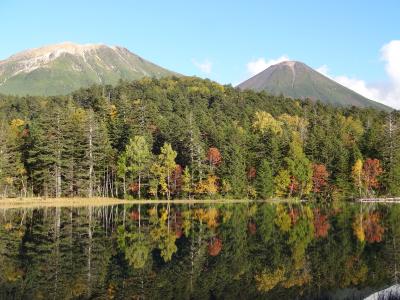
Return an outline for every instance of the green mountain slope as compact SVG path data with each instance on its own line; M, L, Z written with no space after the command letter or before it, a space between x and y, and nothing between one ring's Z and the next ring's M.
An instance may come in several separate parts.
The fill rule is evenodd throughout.
M0 61L0 93L19 95L53 95L66 94L75 90L95 84L116 84L120 79L129 80L139 79L146 76L159 78L178 74L165 69L145 60L122 47L102 45L79 45L71 43L64 43L25 51L12 56L6 60Z
M314 70L303 63L292 61L287 61L272 66L251 78L238 85L239 89L249 89L257 91L264 90L271 94L276 95L282 94L287 97L304 99L307 98L338 106L346 106L369 107L385 110L391 110L391 108L377 102L370 100L347 88Z

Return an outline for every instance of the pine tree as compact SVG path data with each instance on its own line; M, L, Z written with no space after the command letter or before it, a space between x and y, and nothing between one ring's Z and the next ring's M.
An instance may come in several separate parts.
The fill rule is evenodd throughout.
M61 197L62 193L62 180L63 176L62 171L63 164L62 159L62 153L65 146L64 131L65 121L64 114L61 109L55 109L49 106L47 112L42 114L39 118L37 122L30 127L30 138L28 166L35 187L34 191L45 196Z
M227 127L225 133L225 140L221 149L222 156L224 159L221 165L220 172L231 188L230 192L233 196L238 197L244 196L247 190L246 154L246 138L242 127L237 124L232 124L231 127Z
M386 171L383 176L384 182L386 186L388 193L392 195L400 195L400 184L399 186L400 178L400 114L397 112L392 112L388 114L385 122L384 129L382 148L383 160L383 166Z
M64 137L65 141L62 154L63 172L65 180L64 181L64 188L66 196L87 196L89 188L89 177L90 161L88 155L89 141L86 132L86 123L87 115L86 111L80 108L72 107L68 108L66 124L64 126ZM105 185L104 190L105 188L104 194L109 195L109 186ZM104 173L104 182L108 174Z
M204 143L202 142L201 135L200 131L195 122L193 113L191 111L186 117L187 130L185 134L184 147L183 160L188 163L191 173L191 185L193 189L196 182L201 181L205 177L205 173L207 169L207 164L205 163L205 159L206 155L204 149Z
M91 197L95 195L99 196L103 194L102 191L106 189L109 190L112 196L114 195L113 191L114 189L113 185L114 181L114 155L107 131L105 123L97 118L93 111L88 110L83 120L84 124L83 123L85 134L85 141L83 145L85 149L85 157L86 158L88 170L87 169L88 177L87 175L88 184L86 184L88 188L87 196ZM106 173L106 178L102 175ZM108 184L108 188L104 187Z
M274 189L274 183L272 170L270 164L268 160L264 159L257 170L256 181L256 185L257 193L264 199L269 198L272 196Z
M0 124L0 194L5 197L12 196L16 196L27 197L27 186L26 169L22 162L21 151L21 146L22 142L21 139L24 132L25 125L23 120L17 119L13 119L10 126L3 123Z

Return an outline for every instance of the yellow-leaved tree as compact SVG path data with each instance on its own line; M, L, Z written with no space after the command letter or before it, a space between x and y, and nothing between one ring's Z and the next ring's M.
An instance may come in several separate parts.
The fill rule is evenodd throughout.
M278 135L282 133L282 122L281 122L277 120L270 114L264 111L259 111L255 113L254 120L252 126L254 130L262 133L263 134L269 130L273 133Z
M362 173L363 163L361 159L358 159L355 163L352 168L352 176L355 187L358 188L359 194L361 197L362 193L363 184L362 181Z

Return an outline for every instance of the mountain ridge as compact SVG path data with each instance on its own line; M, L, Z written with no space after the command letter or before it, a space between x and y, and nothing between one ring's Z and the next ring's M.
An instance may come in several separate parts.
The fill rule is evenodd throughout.
M339 106L345 106L370 107L387 111L393 109L385 105L367 98L342 85L313 69L304 63L297 61L285 61L271 66L236 86L242 90L249 89L257 91L266 91L274 95L278 95L282 94L286 97L305 99L307 98L315 101L319 100L324 103Z
M179 76L180 74L170 71L142 58L122 46L110 46L103 44L86 44L82 45L68 42L45 46L21 51L0 62L0 93L19 95L52 95L67 94L77 89L95 84L116 84L120 79L127 80L133 80L148 76L152 77Z

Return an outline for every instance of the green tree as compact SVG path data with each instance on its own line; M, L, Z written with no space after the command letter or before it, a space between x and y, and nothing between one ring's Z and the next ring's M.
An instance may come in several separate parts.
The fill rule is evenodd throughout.
M158 183L161 187L161 191L166 195L168 200L170 199L172 186L171 176L176 166L175 160L177 155L177 152L173 150L171 144L165 143L163 147L161 148L161 152L152 167L152 172L158 180Z
M388 192L392 195L400 195L400 185L398 184L400 181L400 114L397 112L392 112L387 115L386 121L383 128L383 140L382 144L381 149L383 156L383 165L386 171L383 176L384 181Z
M292 182L295 181L298 186L297 189L300 197L307 194L311 191L312 185L312 165L311 163L304 153L302 149L302 145L299 136L295 135L291 143L288 155L285 159L288 171L292 178ZM293 182L290 189L290 195L296 191L294 191L295 187Z
M21 141L25 126L24 120L14 119L9 127L7 124L0 124L0 192L4 197L11 196L27 196L27 187L26 170L22 160L21 148L22 142Z
M148 144L146 140L143 136L134 136L129 142L126 148L122 158L118 162L126 164L126 170L130 175L132 179L138 182L138 198L141 199L141 190L143 177L145 172L146 168L148 168L151 157L151 153ZM122 165L120 169L124 167Z
M183 173L182 178L182 192L186 195L190 197L190 195L192 191L192 180L190 170L188 166L186 166Z
M263 198L267 198L271 197L274 191L274 181L272 171L270 164L268 160L264 159L261 163L257 171L256 180L256 188L259 195Z
M275 192L276 196L280 197L284 197L288 195L289 191L289 187L291 183L291 180L289 172L287 170L281 169L278 173L276 177L274 179Z
M62 108L53 109L50 105L46 107L47 111L43 112L30 129L29 157L27 161L28 163L30 174L35 183L34 192L47 196L61 197L63 193L63 178L66 178L63 168L66 167L63 155L64 149L67 149L65 136L66 124L66 118Z

